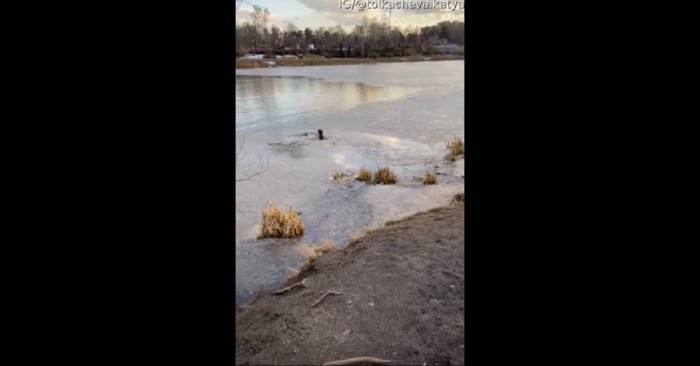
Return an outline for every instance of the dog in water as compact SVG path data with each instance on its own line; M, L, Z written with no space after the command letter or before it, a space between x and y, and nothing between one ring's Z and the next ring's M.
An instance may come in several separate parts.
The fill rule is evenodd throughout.
M326 138L323 135L323 131L320 129L318 129L318 137L320 140L324 140ZM302 135L304 136L310 136L311 134L307 132Z

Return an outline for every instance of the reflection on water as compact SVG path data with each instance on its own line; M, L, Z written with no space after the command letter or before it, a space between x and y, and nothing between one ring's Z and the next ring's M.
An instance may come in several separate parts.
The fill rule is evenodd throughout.
M453 194L464 191L464 161L451 164L443 159L447 151L443 142L457 136L464 138L463 61L443 62L238 70L236 80L236 137L245 137L245 151L253 167L258 160L266 161L269 167L266 173L252 181L239 182L236 187L236 304L248 303L258 290L279 286L289 268L298 267L304 260L296 248L330 239L344 247L351 235L373 226L448 203ZM301 213L305 228L304 237L297 239L256 239L261 210L267 201L273 201L282 207L292 206ZM334 183L330 177L335 170L357 170L362 166L372 169L389 165L398 177L398 185L374 186L358 182ZM438 185L424 186L419 179L427 169L438 171ZM316 129L323 129L327 140L318 140L315 136Z
M284 126L306 126L304 118L316 113L327 112L341 113L357 106L386 101L396 100L415 91L414 89L395 87L383 87L369 86L359 83L331 82L304 77L278 77L250 76L238 75L236 79L236 131L245 131L251 129L260 129Z

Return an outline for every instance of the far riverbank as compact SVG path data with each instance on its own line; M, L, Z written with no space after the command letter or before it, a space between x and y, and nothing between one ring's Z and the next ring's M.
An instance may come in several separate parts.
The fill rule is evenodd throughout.
M270 67L293 67L312 66L335 65L371 64L384 63L407 62L441 61L448 60L464 60L464 56L454 55L435 55L431 56L414 56L402 57L380 58L332 58L310 57L302 59L294 58L258 59L250 59L236 58L235 69L259 68Z

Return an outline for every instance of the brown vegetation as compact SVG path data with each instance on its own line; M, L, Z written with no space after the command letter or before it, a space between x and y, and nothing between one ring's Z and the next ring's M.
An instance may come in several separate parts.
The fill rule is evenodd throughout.
M426 171L426 172L423 178L423 184L437 184L436 175L429 171Z
M303 235L304 230L304 226L297 212L293 210L291 206L288 211L285 212L279 209L274 202L268 202L262 214L262 221L260 227L260 233L258 238L293 238Z
M318 257L335 250L339 248L337 244L331 240L327 240L316 246L305 246L299 247L300 252L305 255L308 259L309 263L314 263Z
M336 170L333 174L332 177L334 181L342 181L352 176L353 172L349 170L344 172Z
M448 155L448 159L451 161L456 161L459 155L464 155L464 144L462 140L458 138L455 138L451 141L446 142L446 146L450 151Z
M397 181L396 177L389 167L379 169L374 175L374 180L372 181L376 184L395 184Z
M359 171L358 181L371 182L372 180L372 175L371 171L368 170L363 167L361 167Z
M293 279L298 277L301 272L300 270L295 268L289 267L288 266L284 276L284 281L287 282L292 280Z
M235 68L237 69L252 68L260 68L264 66L264 65L261 60L246 59L236 58L235 63Z

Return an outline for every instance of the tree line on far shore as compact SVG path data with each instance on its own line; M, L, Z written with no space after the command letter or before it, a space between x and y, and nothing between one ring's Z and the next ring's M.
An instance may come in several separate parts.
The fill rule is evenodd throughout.
M340 25L333 27L320 27L314 30L308 27L301 29L290 22L282 29L274 25L268 28L269 10L254 6L252 21L236 25L236 56L239 57L250 53L267 55L280 54L306 55L310 53L328 57L378 57L409 56L430 53L433 45L440 40L460 46L464 46L464 21L444 21L431 26L400 29L366 18L350 32L345 31Z

